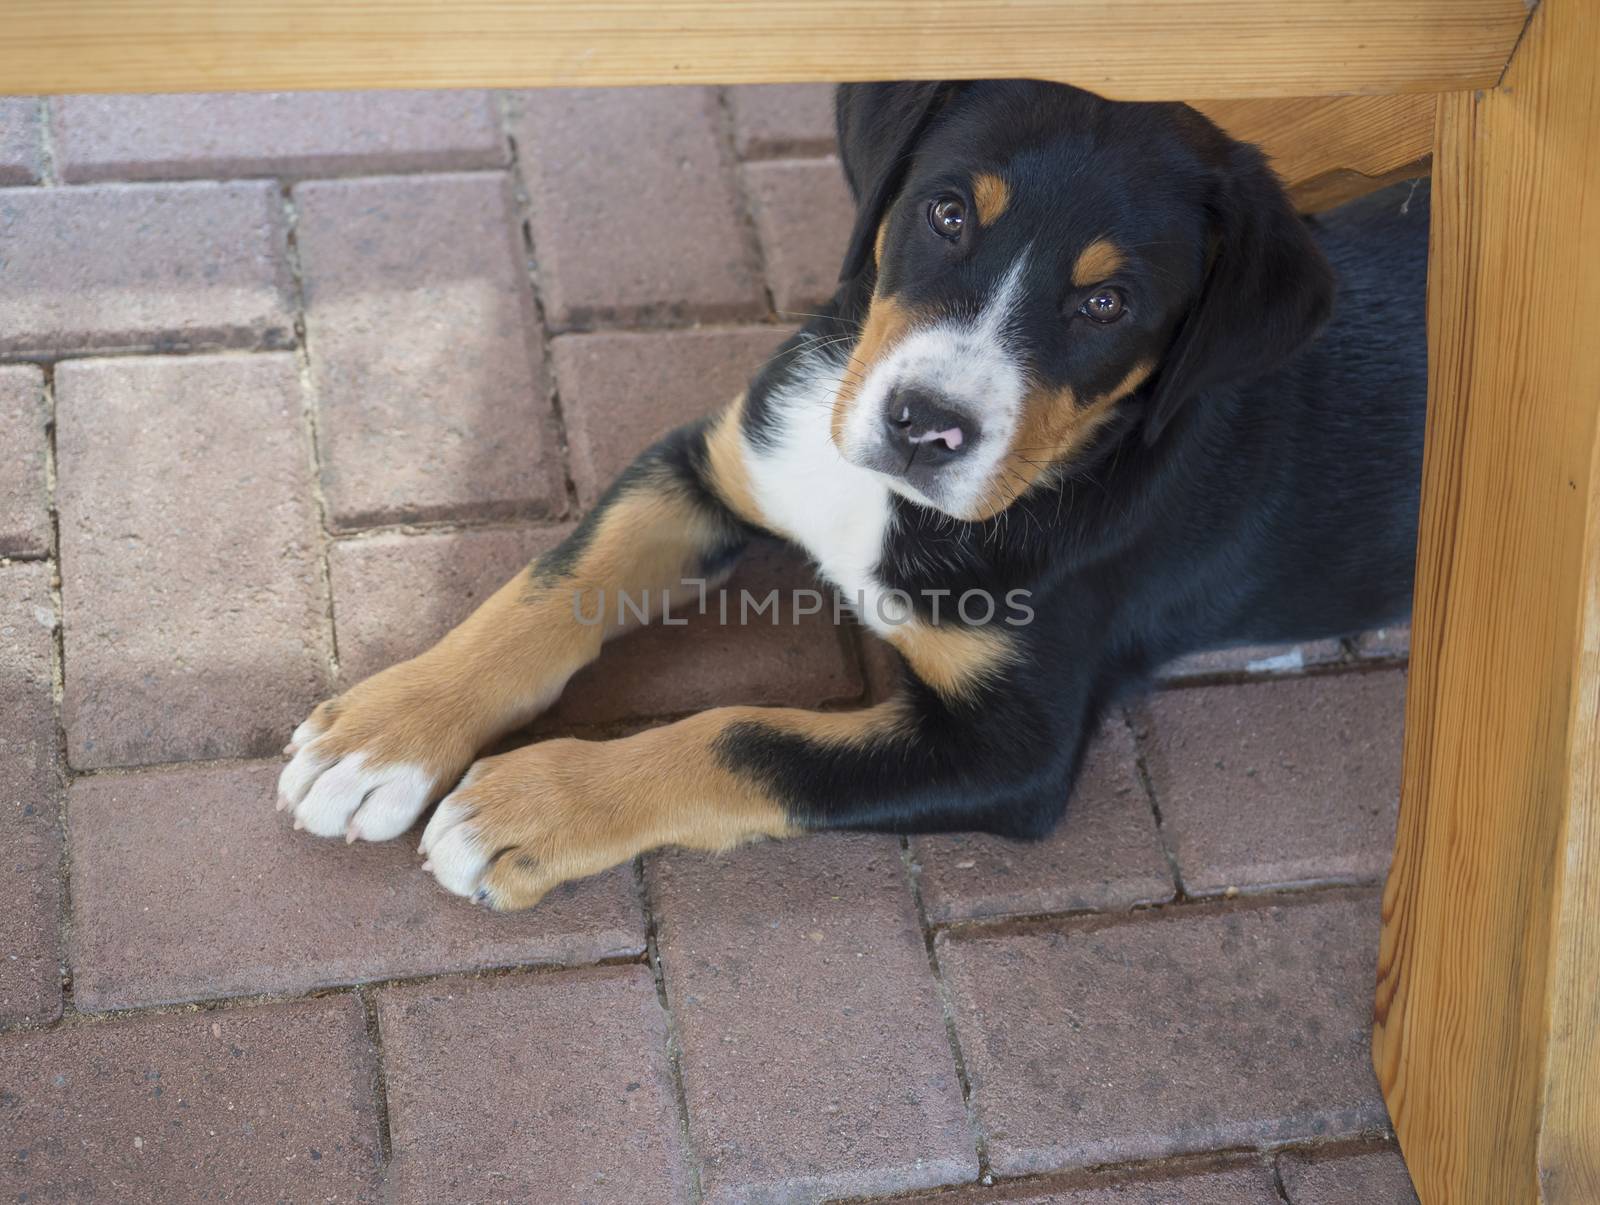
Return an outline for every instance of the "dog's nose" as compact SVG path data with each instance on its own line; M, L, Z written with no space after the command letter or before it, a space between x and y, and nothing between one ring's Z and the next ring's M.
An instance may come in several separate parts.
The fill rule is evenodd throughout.
M884 417L890 444L903 449L925 463L937 463L965 454L976 441L977 426L973 419L930 392L915 388L894 390L887 398Z

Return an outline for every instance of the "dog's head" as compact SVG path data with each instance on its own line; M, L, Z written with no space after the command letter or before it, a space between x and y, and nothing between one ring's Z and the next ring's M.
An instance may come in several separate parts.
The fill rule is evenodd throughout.
M841 151L858 212L842 278L872 283L870 306L835 398L831 436L848 460L883 474L902 495L963 519L986 519L1080 458L1114 415L1137 415L1147 444L1157 441L1184 403L1199 393L1267 372L1311 338L1330 311L1333 285L1326 263L1257 149L1233 141L1186 105L1112 102L1065 85L1023 82L852 84L838 90L837 113Z

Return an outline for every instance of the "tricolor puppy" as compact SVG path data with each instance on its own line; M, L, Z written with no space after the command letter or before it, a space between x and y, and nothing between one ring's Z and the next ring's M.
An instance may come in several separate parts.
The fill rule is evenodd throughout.
M669 844L712 849L818 830L983 831L1024 838L1047 834L1064 810L1085 746L1106 709L1179 654L1226 644L1336 636L1397 619L1410 605L1425 384L1423 317L1426 202L1377 198L1316 224L1299 219L1261 157L1183 105L1114 103L1070 87L1032 82L850 85L838 93L840 149L859 211L837 296L718 417L679 430L641 454L564 544L519 575L434 648L322 704L294 734L279 791L298 828L354 841L396 838L442 797L420 843L433 873L447 889L503 909L529 906L553 886ZM752 533L772 533L800 547L899 656L902 683L892 701L851 713L729 706L617 741L551 740L477 761L480 750L545 709L621 624L581 622L573 594L693 598L696 580L725 577Z

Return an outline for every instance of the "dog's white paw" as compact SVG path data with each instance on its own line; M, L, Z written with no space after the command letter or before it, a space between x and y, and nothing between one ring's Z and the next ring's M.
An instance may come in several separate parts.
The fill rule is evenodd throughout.
M461 787L441 802L425 828L418 851L426 857L425 865L443 887L454 894L489 903L484 882L492 851L486 847L473 821L473 809L458 798Z
M438 785L437 778L415 763L372 764L364 752L357 751L337 758L322 749L316 738L302 743L280 775L278 790L278 809L292 811L295 827L323 837L344 836L348 842L389 840L407 831L430 803Z
M322 704L295 731L284 751L290 757L278 781L278 808L292 813L295 827L319 836L374 841L389 840L406 831L435 799L450 787L472 761L479 734L465 725L444 720L439 681L416 662L402 663Z

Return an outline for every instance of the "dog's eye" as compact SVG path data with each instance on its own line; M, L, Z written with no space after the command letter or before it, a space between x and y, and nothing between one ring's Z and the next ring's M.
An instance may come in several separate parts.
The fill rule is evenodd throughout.
M1083 302L1079 312L1098 323L1112 323L1123 315L1125 308L1125 298L1120 290L1106 286L1099 287Z
M959 238L964 227L967 208L959 198L948 196L934 201L930 206L928 212L928 221L933 231L941 237L953 241Z

